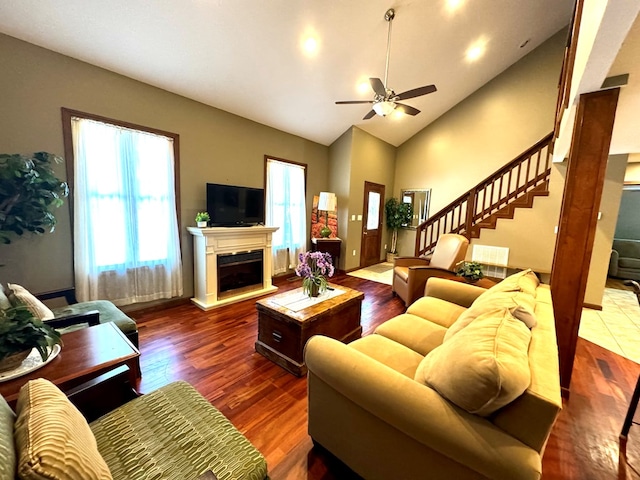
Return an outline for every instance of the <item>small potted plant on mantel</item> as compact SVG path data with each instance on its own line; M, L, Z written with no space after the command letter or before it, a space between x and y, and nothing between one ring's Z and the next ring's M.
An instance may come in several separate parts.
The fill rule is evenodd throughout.
M52 351L53 346L62 343L60 334L55 329L36 318L33 315L25 305L18 305L0 311L0 372L12 370L20 366L24 360L31 352L35 348L41 356L43 362L47 360Z
M197 224L197 227L202 228L206 228L210 219L210 215L206 212L198 212L196 215L195 220Z
M456 272L457 276L463 277L468 283L474 283L483 278L484 277L483 270L482 272L483 266L478 262L472 261L468 262L464 261L457 265L457 269Z

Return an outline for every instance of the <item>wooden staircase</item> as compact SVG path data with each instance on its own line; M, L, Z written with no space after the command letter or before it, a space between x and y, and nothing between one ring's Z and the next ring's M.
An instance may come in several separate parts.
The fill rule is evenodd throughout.
M479 238L482 228L495 229L498 219L512 219L517 208L531 208L536 197L549 195L548 187L550 171L550 158L552 150L553 134L552 132L506 165L462 195L417 227L415 250L415 256L425 255L432 251L440 235L447 233L459 233L470 239Z

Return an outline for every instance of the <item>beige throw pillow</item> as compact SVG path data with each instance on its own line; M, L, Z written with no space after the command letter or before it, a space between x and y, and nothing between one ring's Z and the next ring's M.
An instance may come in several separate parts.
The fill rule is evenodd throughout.
M459 318L448 328L443 341L447 341L454 335L471 323L477 317L489 311L499 307L507 308L514 317L524 323L529 329L533 328L538 323L534 313L535 305L535 299L529 294L522 292L497 292L490 295L483 294L475 300L471 307L461 314Z
M54 318L53 312L45 305L27 290L23 287L17 284L7 284L12 293L20 302L24 303L34 316L35 317L41 320L49 320Z
M432 388L445 398L467 411L482 416L487 416L516 399L529 387L531 379L528 357L528 348L531 338L531 333L524 323L514 318L507 308L496 308L479 316L460 332L430 352L422 361L416 371L415 380Z
M14 431L18 460L18 474L20 479L63 479L74 480L113 479L104 460L98 451L95 438L83 416L59 389L47 380L41 378L30 381L21 388L16 407L17 418Z
M535 297L537 288L539 284L539 280L535 273L530 268L516 273L506 278L497 284L490 288L477 298L480 298L485 295L490 295L499 292L519 291L527 293Z

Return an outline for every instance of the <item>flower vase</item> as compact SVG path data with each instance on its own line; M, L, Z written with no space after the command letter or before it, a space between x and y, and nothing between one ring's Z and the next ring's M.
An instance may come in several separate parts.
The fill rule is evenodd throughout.
M311 283L309 290L309 296L312 297L318 297L320 292L320 287L314 282L315 283Z

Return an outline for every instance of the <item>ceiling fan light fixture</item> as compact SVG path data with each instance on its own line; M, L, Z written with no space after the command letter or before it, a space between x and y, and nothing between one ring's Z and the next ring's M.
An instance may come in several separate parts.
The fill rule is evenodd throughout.
M393 102L387 101L381 101L373 104L373 110L380 116L386 116L393 112L397 105Z

